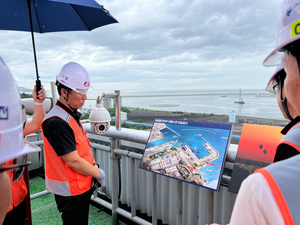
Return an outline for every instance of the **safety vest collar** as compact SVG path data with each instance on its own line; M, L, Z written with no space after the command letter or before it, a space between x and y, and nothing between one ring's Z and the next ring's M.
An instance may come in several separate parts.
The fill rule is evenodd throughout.
M298 116L295 118L288 124L282 129L281 133L284 135L286 135L290 130L291 129L296 125L299 123L300 123L300 116Z

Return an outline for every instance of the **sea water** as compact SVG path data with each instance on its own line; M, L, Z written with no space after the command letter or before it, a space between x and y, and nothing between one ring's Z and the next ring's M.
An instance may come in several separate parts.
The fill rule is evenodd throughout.
M179 92L174 91L162 92L149 92L145 93L143 92L121 93L121 100L122 106L142 109L146 109L164 111L176 111L196 113L214 114L221 115L229 115L234 110L237 116L245 116L263 118L280 119L284 119L276 101L276 96L272 94L266 97L258 97L256 93L270 94L262 90L245 90L245 95L242 94L242 98L245 104L238 104L234 102L239 100L239 90L223 90L225 91L213 90L207 91L191 91ZM84 107L89 108L94 108L96 101L94 100L87 100ZM176 105L174 106L162 106L164 105ZM194 95L196 94L205 94L203 95ZM146 97L147 95L151 95L151 97ZM237 94L230 95L235 92ZM153 96L157 94L157 98Z

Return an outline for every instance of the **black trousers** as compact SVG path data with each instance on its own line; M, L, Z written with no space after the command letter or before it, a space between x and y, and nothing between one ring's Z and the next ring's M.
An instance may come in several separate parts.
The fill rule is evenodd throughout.
M7 213L5 219L3 223L3 225L23 225L26 214L26 199L24 199L18 206L13 208L10 212Z
M57 195L55 193L55 199L57 206L59 212L62 213L61 216L64 225L72 225L76 224L81 225L88 225L89 208L89 204L91 195L92 195L93 189L91 188L90 190L82 194L75 196L67 196L69 197Z

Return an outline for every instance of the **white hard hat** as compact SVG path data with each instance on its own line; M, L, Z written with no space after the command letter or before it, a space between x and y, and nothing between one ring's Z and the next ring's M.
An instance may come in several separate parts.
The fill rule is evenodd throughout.
M59 73L56 77L56 80L63 85L81 94L87 94L88 91L91 86L90 83L90 77L86 69L79 64L74 62L69 62L63 66Z
M282 48L291 43L299 39L300 37L300 5L299 0L284 0L281 6L279 14L277 21L276 45L275 49L271 52L263 62L263 66L276 66L282 64L282 56L283 54L279 51L282 51Z
M277 66L275 71L271 78L270 79L265 89L267 91L275 94L275 90L274 92L273 88L276 83L273 83L277 81L274 81L274 77L281 71L285 69L284 68L283 65L278 65L280 66Z
M0 99L0 164L1 164L7 161L32 152L40 151L40 148L34 145L24 141L23 133L22 110L19 91L15 81L12 76L8 68L0 56L0 93L2 97Z

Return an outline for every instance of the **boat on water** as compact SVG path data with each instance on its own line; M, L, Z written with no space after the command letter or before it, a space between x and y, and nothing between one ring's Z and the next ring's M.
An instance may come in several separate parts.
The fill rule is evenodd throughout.
M241 104L245 104L245 103L242 98L241 89L240 87L239 96L239 101L235 101L234 103Z

